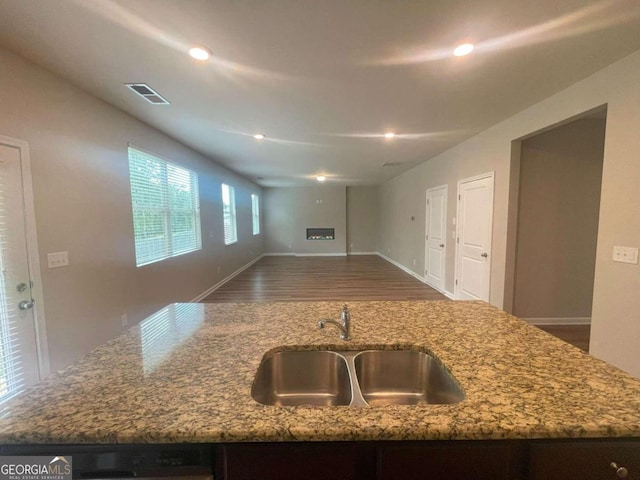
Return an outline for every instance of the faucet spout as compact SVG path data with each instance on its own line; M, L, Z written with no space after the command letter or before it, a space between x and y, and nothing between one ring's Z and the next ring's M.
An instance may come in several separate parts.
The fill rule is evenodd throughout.
M350 328L351 324L350 319L350 315L346 303L343 307L341 314L340 321L335 320L331 319L323 319L318 322L318 327L322 329L328 324L336 326L340 331L340 338L344 340L350 340Z

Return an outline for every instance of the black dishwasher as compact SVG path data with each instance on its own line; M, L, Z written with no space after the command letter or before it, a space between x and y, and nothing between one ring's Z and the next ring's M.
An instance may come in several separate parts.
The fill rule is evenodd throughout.
M189 444L134 445L10 445L0 446L0 453L3 457L10 456L31 456L72 457L72 480L110 480L117 479L158 480L162 479L183 480L213 480L213 457L210 445Z

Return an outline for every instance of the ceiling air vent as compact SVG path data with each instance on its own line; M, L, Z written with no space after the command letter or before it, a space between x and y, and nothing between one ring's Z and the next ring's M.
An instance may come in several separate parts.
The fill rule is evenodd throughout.
M384 167L397 167L402 165L402 162L387 162L382 165Z
M147 85L142 83L132 83L130 84L125 84L128 88L149 102L156 105L167 105L170 103L159 94Z

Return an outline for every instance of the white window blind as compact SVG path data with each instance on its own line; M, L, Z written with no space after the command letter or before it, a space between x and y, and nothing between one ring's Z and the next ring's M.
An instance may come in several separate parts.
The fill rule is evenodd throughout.
M227 245L237 242L237 228L236 219L235 196L234 188L225 184L222 184L222 197L223 209L224 231L224 243Z
M136 257L136 265L140 266L201 249L200 211L198 185L198 178L196 173L134 148L128 147Z
M260 218L259 201L259 197L255 194L251 194L252 208L252 219L253 235L258 235L260 232Z
M9 178L8 166L0 160L0 404L22 391L26 387L25 376L25 359L23 339L20 333L20 322L27 321L19 315L18 305L20 298L15 287L17 280L10 275L14 270L12 260L20 253L15 251L16 243L12 237L15 232L10 227L16 224L11 217L12 211L10 200L15 192L11 192L13 186L5 181ZM22 212L16 212L19 216Z

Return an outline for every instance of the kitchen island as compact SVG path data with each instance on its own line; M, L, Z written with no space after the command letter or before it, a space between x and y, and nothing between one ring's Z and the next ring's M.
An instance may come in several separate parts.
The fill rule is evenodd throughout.
M484 302L353 302L349 304L352 321L352 340L340 341L336 328L318 329L317 320L338 317L342 304L335 302L224 304L176 304L168 306L110 342L32 388L6 405L4 418L0 419L0 443L4 445L81 444L221 444L226 461L259 457L261 447L270 459L294 446L297 458L305 457L305 448L327 449L328 458L337 458L332 446L355 448L361 464L364 457L375 457L377 473L385 471L381 458L408 466L413 448L456 446L467 450L495 445L497 456L510 458L521 467L510 466L506 478L528 475L534 448L558 451L557 447L602 449L605 444L640 457L640 381L560 340ZM365 350L370 349L412 349L428 352L441 361L464 390L465 398L461 403L438 405L337 406L329 407L280 407L258 404L251 396L251 386L262 357L268 352L297 349ZM373 443L387 449L371 450Z

